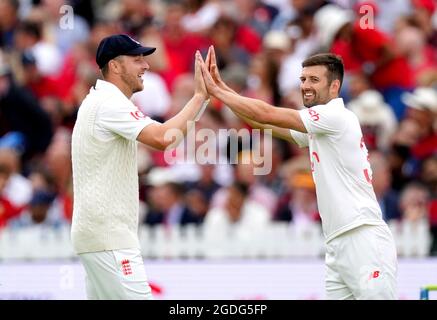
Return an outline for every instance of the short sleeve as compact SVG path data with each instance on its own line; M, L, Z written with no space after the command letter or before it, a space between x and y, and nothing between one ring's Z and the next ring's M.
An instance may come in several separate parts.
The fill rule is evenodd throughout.
M341 132L345 127L346 123L344 120L344 113L338 107L327 105L320 105L305 109L299 111L299 112L304 125L308 133L319 134L333 134Z
M117 99L114 101L108 101L101 105L97 114L95 123L96 135L104 139L108 139L115 134L123 137L129 140L136 140L139 134L143 128L150 124L158 122L143 114L135 105L126 103Z
M309 143L308 134L290 129L290 133L293 139L297 144L300 148L308 147Z

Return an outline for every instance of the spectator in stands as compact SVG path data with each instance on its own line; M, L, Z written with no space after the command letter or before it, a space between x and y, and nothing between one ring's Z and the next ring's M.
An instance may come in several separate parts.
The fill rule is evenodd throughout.
M20 4L20 0L1 0L0 3L0 47L8 51L14 48L14 34L19 21L18 11Z
M258 179L260 184L264 185L269 189L273 191L279 197L283 193L286 188L284 184L283 180L280 174L281 167L284 161L290 157L289 143L287 146L283 140L272 137L271 141L263 138L265 136L261 136L262 141L261 145L264 150L272 150L271 157L271 171L264 175L260 175Z
M416 24L425 32L428 43L436 47L437 45L437 31L434 24L433 20L433 16L436 10L437 6L434 0L411 0L413 7L413 14L412 16Z
M6 226L10 220L19 215L22 211L22 207L15 206L4 194L3 192L7 184L10 177L11 173L10 169L6 166L0 163L0 230Z
M184 1L186 12L182 19L182 25L187 31L195 33L204 33L208 31L211 27L218 19L221 14L222 10L221 2L214 0L188 0Z
M250 150L245 149L237 155L238 159L234 169L235 182L238 182L248 186L248 198L253 201L263 206L270 214L272 217L277 204L277 195L271 190L262 184L258 176L254 175L255 164ZM229 188L223 187L216 192L212 200L211 207L219 207L223 208L226 202L227 195L229 192Z
M320 218L317 206L317 202L314 182L312 178L310 170L293 172L292 170L288 170L288 174L285 178L289 192L285 194L281 200L275 215L275 220L280 221L285 221L293 223L297 229L306 227L307 225L320 222Z
M43 190L35 190L31 199L31 200L27 206L23 211L19 217L14 219L9 222L8 227L13 228L24 228L28 227L37 226L47 228L57 228L63 225L68 225L67 220L64 220L62 216L59 216L50 211L53 203L54 198L54 194Z
M37 66L37 62L33 52L29 50L22 53L21 57L21 61L23 69L23 84L26 88L30 90L35 97L39 99L42 99L46 97L61 97L61 90L60 85L61 85L55 76L43 75Z
M198 218L200 221L204 221L205 218L209 209L209 202L204 193L199 189L191 189L186 192L185 197L185 202L188 209L188 210L192 212L194 216Z
M281 65L284 61L290 52L292 48L292 44L289 35L284 31L280 31L272 30L265 35L263 39L263 52L265 52L275 64L275 68L279 69ZM277 75L276 81L279 82L279 75Z
M430 251L431 255L437 255L437 153L434 153L434 155L424 160L422 164L421 180L427 187L430 192L430 203L429 214L430 228L433 239L433 242Z
M208 163L203 165L199 165L198 167L201 173L199 180L187 183L186 188L187 191L193 190L197 190L202 193L202 197L209 203L216 191L220 189L220 184L215 181L214 175L215 165L209 164Z
M434 152L434 154L423 161L422 164L421 181L427 186L431 193L432 197L432 198L437 200L437 152Z
M235 10L236 17L240 23L252 29L259 35L263 37L270 29L270 25L273 20L279 12L279 10L265 1L243 0L238 0L233 2L234 6L231 10Z
M405 187L400 196L399 204L401 212L401 216L403 220L413 222L417 222L421 220L429 221L430 195L429 190L425 186L421 184L416 182L412 182Z
M357 115L363 132L363 137L369 150L374 149L378 149L386 151L390 148L392 137L397 128L397 119L391 107L385 103L381 94L375 90L366 90L346 105L349 109Z
M362 93L364 92L372 89L371 83L368 78L363 72L359 71L355 72L351 72L348 76L349 76L349 81L347 90L346 94L348 99L352 100L356 98Z
M209 31L209 38L211 39L211 43L217 48L217 55L218 67L222 69L231 64L238 63L247 66L249 65L251 54L237 40L239 26L236 20L228 16L220 16L218 20L214 24Z
M166 226L179 225L185 225L191 223L198 224L202 222L203 216L199 216L192 212L187 206L184 200L184 190L182 185L173 182L169 182L160 186L156 186L151 190L152 208L146 215L144 222L147 225L153 226L158 224L162 224Z
M141 30L145 25L150 23L153 19L153 11L151 7L152 1L147 0L143 1L122 0L120 3L118 17L115 19L120 22L122 26L122 29L126 31L130 35L139 38Z
M267 226L271 218L270 213L261 205L249 199L249 189L247 184L240 182L236 182L227 188L225 203L222 208L212 208L207 214L204 223L204 234L206 238L235 237L235 241L250 239L255 236Z
M414 90L414 93L405 93L402 97L405 104L409 107L408 110L407 116L418 124L419 128L419 134L418 141L411 147L412 155L417 159L422 160L427 157L432 155L437 149L437 129L436 125L437 113L437 92L434 88L419 87Z
M437 52L436 48L428 44L427 45L425 34L422 30L414 26L406 26L397 32L395 37L397 45L401 54L402 54L407 58L413 73L415 86L419 86L423 84L428 76L437 71Z
M200 49L204 47L208 44L205 36L190 32L184 28L182 21L185 11L183 1L170 1L167 6L164 16L161 32L164 43L168 65L167 69L160 72L167 84L169 90L173 90L173 83L178 76L191 72L192 68L192 57L197 49Z
M56 46L44 39L42 31L42 26L39 22L25 21L18 25L15 34L15 45L18 50L23 53L29 51L32 53L35 59L36 66L40 74L44 76L55 76L60 72L63 62L63 57L60 51Z
M249 67L249 73L247 83L248 88L246 90L243 94L249 97L259 99L272 104L279 105L281 102L281 97L278 84L279 64L273 60L271 55L266 52L262 52L252 57Z
M341 56L344 62L346 73L351 72L362 71L368 74L375 88L383 93L384 99L394 110L397 119L402 119L404 116L405 106L400 99L402 93L413 88L413 74L410 66L406 58L397 52L396 46L390 36L382 32L375 26L370 27L368 26L363 27L359 19L355 19L352 12L346 11L334 5L326 5L316 12L315 18L316 26L320 36L320 40L327 50ZM402 73L402 77L398 76Z
M35 99L29 91L17 85L8 71L5 66L1 66L2 62L0 60L0 111L2 115L0 119L0 137L11 131L21 132L24 136L25 142L24 159L29 159L35 155L43 153L49 144L53 133L49 116L42 110L38 100Z
M14 149L7 147L0 147L0 165L7 169L9 173L9 177L7 180L6 184L2 190L1 195L7 199L11 202L13 206L17 207L21 207L25 205L30 201L32 194L32 186L29 180L20 173L21 170L19 153Z
M397 191L392 188L392 178L388 161L382 152L378 151L373 151L369 153L369 159L372 170L372 183L374 191L382 212L383 219L387 222L392 219L399 220L401 219L401 215L399 207L399 195Z
M412 146L417 142L420 136L420 128L417 122L411 119L407 118L400 122L398 128L393 137L392 141L392 145L388 153L388 159L390 164L392 180L392 186L395 190L400 191L404 188L407 183L410 182L414 175L413 168L409 165L412 157L411 150Z
M47 33L53 36L57 48L64 54L67 54L75 44L85 42L88 38L90 33L89 26L86 20L77 14L75 10L60 10L65 5L69 5L69 1L63 0L42 0L39 6L42 11L43 22L46 25Z

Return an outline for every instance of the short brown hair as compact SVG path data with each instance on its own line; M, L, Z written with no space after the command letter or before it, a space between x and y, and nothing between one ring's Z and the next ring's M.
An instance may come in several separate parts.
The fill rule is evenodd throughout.
M340 80L340 89L343 81L344 73L344 68L343 61L341 57L337 55L329 53L321 53L312 56L308 58L302 62L302 67L305 67L322 65L326 67L328 71L327 76L329 85L334 80Z

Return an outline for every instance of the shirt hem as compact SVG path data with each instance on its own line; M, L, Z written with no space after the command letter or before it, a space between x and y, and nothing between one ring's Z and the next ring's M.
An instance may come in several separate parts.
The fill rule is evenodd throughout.
M361 226L364 225L385 225L385 222L381 220L360 220L362 221L352 223L341 228L332 233L328 236L327 235L325 243L329 242L335 238L346 232Z

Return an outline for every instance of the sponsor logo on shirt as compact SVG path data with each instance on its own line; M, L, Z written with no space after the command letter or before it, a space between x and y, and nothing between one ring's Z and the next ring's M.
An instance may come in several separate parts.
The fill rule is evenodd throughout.
M310 118L314 121L318 121L320 119L320 115L314 110L310 109L308 109L309 115L310 113Z
M146 118L146 116L139 110L138 110L134 112L130 112L131 115L137 120L144 118Z

